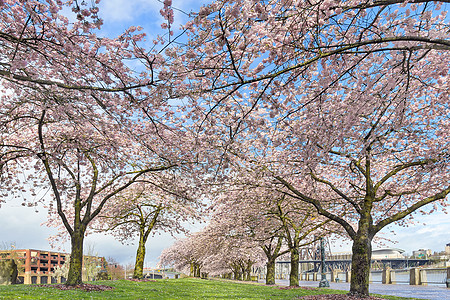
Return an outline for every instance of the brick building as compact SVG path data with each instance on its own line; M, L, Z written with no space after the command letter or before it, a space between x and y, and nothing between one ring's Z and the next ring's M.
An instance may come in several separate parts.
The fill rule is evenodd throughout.
M18 282L24 284L36 284L59 283L63 283L67 280L62 276L56 276L54 268L61 267L70 259L70 254L64 253L31 249L17 249L13 250L0 251L0 259L14 259L18 268ZM85 256L84 259L85 263L84 270L88 264L92 269L92 264L96 268L96 272L106 272L106 262L103 257ZM83 280L93 280L93 278L87 278L85 272L83 272Z

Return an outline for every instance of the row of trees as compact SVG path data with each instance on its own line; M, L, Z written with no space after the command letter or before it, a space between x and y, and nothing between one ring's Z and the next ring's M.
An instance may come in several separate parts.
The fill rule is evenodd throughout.
M172 52L173 66L183 65L186 69L173 68L174 76L185 76L185 89L179 92L191 96L194 108L203 112L198 130L215 138L210 141L222 155L222 163L247 172L243 180L250 182L260 177L258 184L314 207L318 214L338 224L354 244L350 294L367 295L372 240L378 232L393 222L407 223L412 213L433 211L449 205L445 200L450 191L449 180L449 141L448 137L449 87L449 28L444 1L218 1L202 9L197 18L186 26L190 31L189 44L178 53Z
M72 248L68 284L80 284L84 235L100 216L105 216L110 229L133 223L144 242L164 210L167 214L164 224L190 219L203 203L202 196L214 201L215 213L224 221L210 226L226 233L228 224L242 219L242 229L224 236L220 249L240 244L235 237L255 230L253 242L258 244L269 262L275 254L282 235L294 260L299 246L326 232L344 233L353 243L353 262L350 294L367 295L372 240L378 232L393 222L407 223L413 212L428 212L445 207L450 190L449 181L449 30L446 1L398 0L336 1L332 0L288 1L218 0L205 6L183 27L179 40L173 40L171 1L165 1L161 12L166 21L167 35L156 39L154 48L146 49L141 42L145 35L133 26L115 39L95 35L101 24L97 7L74 1L1 1L0 45L1 49L0 164L3 197L26 190L36 194L50 186L53 200L49 205L51 223L56 220L70 237ZM62 13L66 4L73 9L76 19ZM144 251L139 247L136 268ZM182 228L170 223L169 228ZM245 210L249 216L239 214Z
M327 219L317 214L313 207L308 206L279 192L260 188L245 187L235 184L232 190L221 191L215 200L215 205L211 209L210 221L204 229L176 242L173 246L164 250L160 258L160 263L164 265L173 265L182 272L190 269L191 276L193 266L198 265L203 272L213 276L231 273L235 279L250 279L250 272L253 266L257 267L266 266L266 284L275 284L275 262L281 257L289 257L291 262L290 281L290 286L299 286L299 271L300 249L317 243L320 238L331 235L345 237L339 230L338 226Z

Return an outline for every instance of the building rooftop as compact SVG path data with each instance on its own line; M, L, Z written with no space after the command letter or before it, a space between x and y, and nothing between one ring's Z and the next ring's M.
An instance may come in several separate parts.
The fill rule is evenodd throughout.
M383 252L388 251L393 252L404 253L405 251L405 250L397 248L383 248L379 249L374 249L373 248L372 253L377 252Z

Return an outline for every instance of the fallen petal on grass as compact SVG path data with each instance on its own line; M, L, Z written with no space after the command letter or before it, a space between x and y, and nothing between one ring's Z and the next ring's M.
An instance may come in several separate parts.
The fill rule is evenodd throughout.
M76 285L70 286L72 285L58 284L53 284L49 285L37 285L40 287L54 288L62 290L82 290L87 292L98 291L103 291L112 290L115 288L113 287L104 285L84 284Z

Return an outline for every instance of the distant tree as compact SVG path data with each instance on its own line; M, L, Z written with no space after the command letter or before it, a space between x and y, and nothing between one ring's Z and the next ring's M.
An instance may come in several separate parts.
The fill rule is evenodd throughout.
M214 222L216 227L220 227L221 235L230 239L230 243L236 243L235 240L247 241L249 247L260 248L264 253L266 260L266 284L271 285L275 284L275 263L277 258L289 252L284 241L285 239L284 232L278 221L270 216L270 212L273 207L270 192L264 189L253 188L248 186L240 186L236 184L222 190L219 196L215 199L214 208L214 212L211 217L211 222Z
M215 199L215 208L209 227L216 227L217 243L222 239L230 239L229 244L236 245L246 240L249 247L261 248L264 252L267 260L266 267L267 271L266 278L266 284L275 284L275 263L277 258L288 253L291 261L290 278L290 286L299 286L299 257L300 248L316 242L320 237L340 233L337 227L331 224L329 220L317 214L313 207L277 191L262 187L253 186L248 181L248 185L241 186L235 185L223 191L222 199Z
M199 240L187 238L177 240L172 246L163 250L159 258L159 265L173 266L174 269L181 272L187 273L191 276L196 277L200 277L201 270L202 266L201 261L201 254L198 247L195 247L195 242ZM191 236L196 234L194 232Z
M124 270L123 266L118 263L115 258L109 257L107 259L107 272L109 279L114 280L123 279L125 274L124 275Z
M67 279L69 272L70 261L70 257L68 257L64 262L64 264L60 265L54 267L54 270L52 276L55 280L55 282L58 278L62 278L62 277Z
M265 261L265 256L258 242L247 235L243 235L241 229L235 227L226 216L219 218L212 219L206 227L194 236L199 240L195 244L200 247L202 270L207 273L213 275L220 275L226 273L232 272L235 280L243 280L247 281L251 280L251 272L253 266L261 266ZM235 222L240 223L241 220L235 218Z
M11 241L5 242L7 241L2 241L0 244L0 250L10 250L18 248L16 247L17 243L15 241Z
M285 239L290 255L290 269L289 286L299 286L299 272L300 250L301 248L317 242L319 238L330 235L338 231L330 225L330 220L318 215L314 208L307 205L294 199L290 199L283 195L274 196L275 206L269 214L272 217L278 219L284 232Z
M215 236L211 236L212 244L228 250L226 251L247 252L253 252L258 253L259 257L255 260L258 264L262 261L266 261L266 284L275 284L275 260L280 256L288 252L283 242L284 238L284 233L281 229L279 222L273 218L269 217L270 205L265 200L270 197L268 190L254 188L239 182L242 177L236 174L230 177L230 182L222 186L218 193L216 193L212 207L212 211L207 229L209 231L215 230ZM242 267L246 265L245 260L237 258L235 262L231 260L228 264L234 274L235 277L239 278L238 274L243 274ZM229 259L229 255L225 255L223 251L215 250L214 252L220 253L225 256L219 260ZM226 247L220 246L222 243L229 246Z
M86 247L84 252L83 259L83 273L87 281L92 281L97 280L101 273L101 272L105 266L106 262L103 257L99 257L97 251L95 251L95 246L91 244Z

